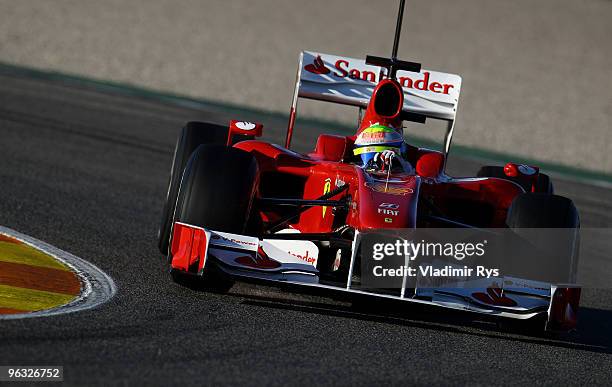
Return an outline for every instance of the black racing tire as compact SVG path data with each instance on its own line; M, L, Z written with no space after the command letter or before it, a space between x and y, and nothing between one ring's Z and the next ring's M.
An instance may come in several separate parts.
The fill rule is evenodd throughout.
M173 223L177 221L217 231L221 231L239 234L244 234L248 232L247 227L259 181L259 174L257 162L253 155L240 149L217 145L200 145L193 153L187 164L180 185L173 219ZM177 272L172 272L172 279L177 282L193 288L195 283L201 288L222 292L227 291L231 286L232 280L214 267L205 269L204 278L196 278Z
M258 184L259 176L257 161L251 153L239 149L216 145L200 145L193 153L185 169L178 193L174 220L214 230L239 234L245 234L253 201Z
M222 145L226 144L229 128L225 126L209 123L192 121L186 124L181 130L178 137L174 152L173 160L169 179L166 200L164 204L160 226L158 232L158 246L160 251L163 255L167 255L170 235L171 222L174 211L181 178L185 167L191 155L196 148L203 144L215 144Z
M517 196L513 201L507 213L506 223L509 228L513 229L514 233L524 240L530 241L528 245L543 253L539 257L539 263L546 267L548 275L551 280L555 278L563 278L565 282L572 283L576 281L580 243L580 224L579 213L572 200L561 196L541 193L524 193ZM564 229L554 233L543 230L541 233L533 229Z
M580 224L578 212L572 200L558 195L550 195L543 193L524 193L516 196L511 205L508 211L506 224L511 228L578 228Z
M477 173L477 177L490 177L499 178L507 180L514 182L518 184L527 192L531 192L531 186L520 179L507 176L504 172L504 167L498 166L482 166ZM549 176L543 173L539 173L538 178L536 182L535 193L543 193L552 194L554 193L554 189L553 185Z

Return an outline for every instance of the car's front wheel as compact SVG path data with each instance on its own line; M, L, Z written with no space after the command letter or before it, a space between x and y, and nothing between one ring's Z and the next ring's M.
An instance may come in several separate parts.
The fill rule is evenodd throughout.
M185 169L179 188L173 222L180 222L212 230L240 234L246 234L252 210L252 206L258 185L259 177L258 165L253 155L240 149L216 145L201 145L193 152ZM205 276L210 277L216 275L206 272L205 268ZM176 274L175 279L180 278L180 274Z

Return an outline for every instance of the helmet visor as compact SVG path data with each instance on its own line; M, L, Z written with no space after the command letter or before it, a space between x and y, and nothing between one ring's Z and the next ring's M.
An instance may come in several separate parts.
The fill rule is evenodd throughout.
M382 152L386 150L391 150L397 154L401 153L400 152L400 146L380 145L375 146L369 146L359 147L354 150L354 156L360 156L362 162L361 166L366 168L376 154Z

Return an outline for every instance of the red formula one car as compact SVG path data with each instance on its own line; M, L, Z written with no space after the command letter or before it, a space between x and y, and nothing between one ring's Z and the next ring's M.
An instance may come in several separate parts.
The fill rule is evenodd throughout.
M556 228L575 229L573 245L577 245L579 221L577 212L571 200L554 195L549 178L535 167L509 163L504 167L484 166L475 178L452 178L444 172L451 141L462 80L456 75L421 69L420 64L398 60L395 56L399 35L398 31L392 58L368 57L364 60L307 52L301 53L285 146L257 140L263 129L261 124L234 120L227 126L191 121L182 129L177 142L159 237L159 248L167 258L175 280L194 277L213 286L223 286L234 280L253 280L294 285L299 288L321 290L330 294L369 296L463 310L523 320L545 317L548 329L572 329L575 325L580 289L574 286L535 282L528 279L510 281L486 279L478 285L481 289L438 289L407 284L398 290L376 291L359 287L358 264L359 236L369 230L440 228ZM312 153L302 154L290 150L299 97L356 106L365 111L355 134L347 136L320 134ZM447 123L443 152L415 147L404 142L395 149L383 145L400 139L392 138L405 121L423 122L427 119L437 119Z

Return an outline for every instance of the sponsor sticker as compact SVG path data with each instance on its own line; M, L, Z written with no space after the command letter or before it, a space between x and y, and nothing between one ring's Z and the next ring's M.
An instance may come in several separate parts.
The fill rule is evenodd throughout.
M305 65L304 68L307 71L314 74L329 74L331 70L327 68L324 63L320 55L316 55L318 56L313 60L313 63Z
M394 216L398 216L399 214L399 205L391 203L381 203L378 208L378 213L383 215ZM386 218L385 221L387 221Z
M323 76L333 79L341 80L346 78L356 81L371 83L376 83L387 77L375 66L366 65L364 61L350 58L339 57L328 55L324 55L330 66L328 67L320 54L308 53L309 55L313 55L313 62L303 66L304 70L312 74ZM458 87L453 80L448 78L445 74L424 70L419 73L400 71L398 77L398 81L403 88L420 90L445 95L453 94Z
M517 306L517 302L505 295L502 289L495 282L493 285L487 288L485 292L476 292L472 293L472 297L481 302L485 304L497 306L512 307Z
M257 125L255 123L244 121L239 121L235 123L235 125L236 127L242 130L249 131L255 129Z
M216 232L211 232L211 238L210 243L214 245L256 251L258 250L259 242L258 238L234 234L220 232L214 231Z
M331 178L326 178L325 181L323 191L323 196L331 191ZM324 219L328 207L327 206L323 206L322 209L322 216Z
M413 193L414 191L411 187L400 187L392 185L386 186L384 183L368 182L364 185L374 191L393 195L397 195L402 196Z

